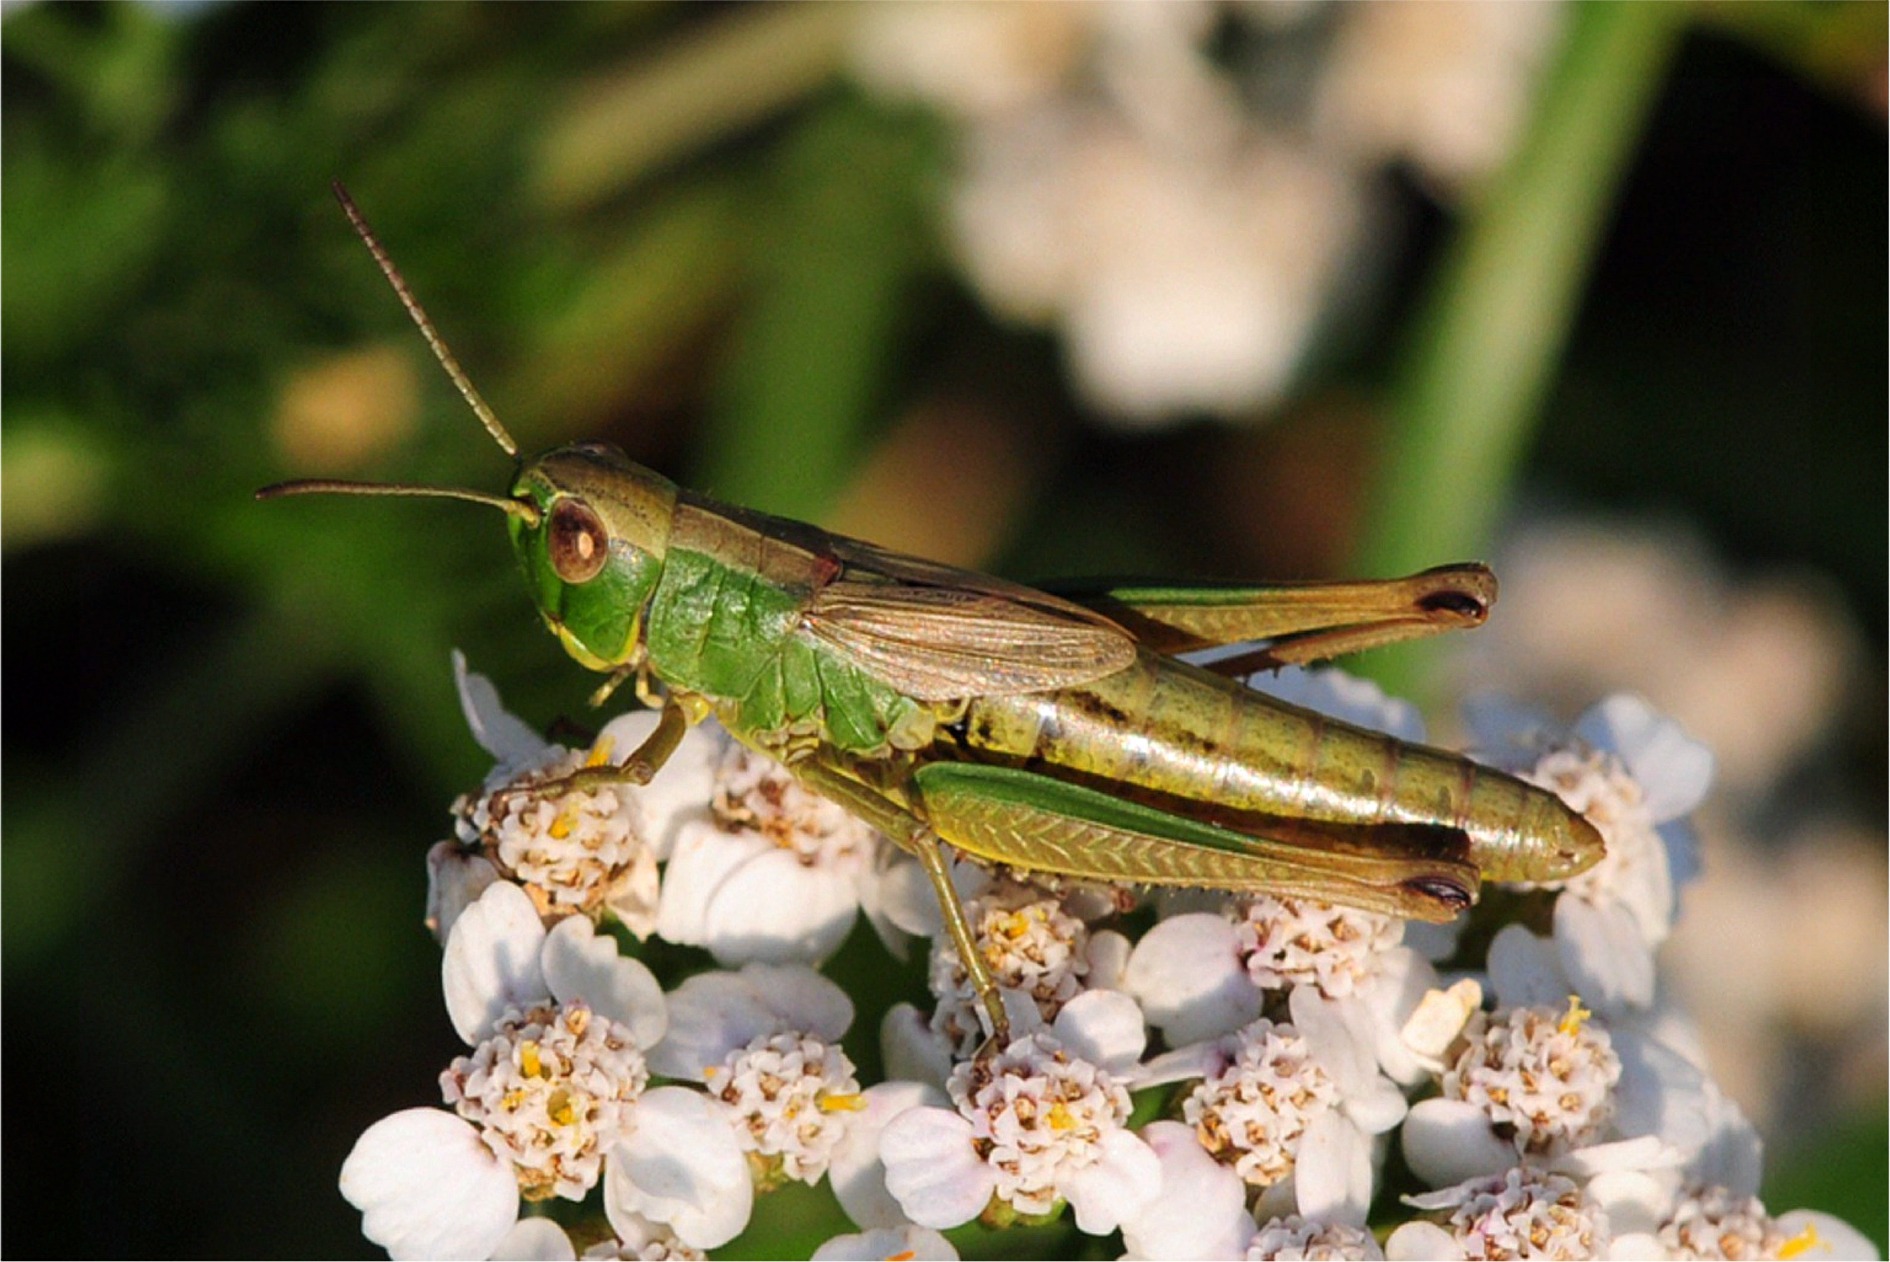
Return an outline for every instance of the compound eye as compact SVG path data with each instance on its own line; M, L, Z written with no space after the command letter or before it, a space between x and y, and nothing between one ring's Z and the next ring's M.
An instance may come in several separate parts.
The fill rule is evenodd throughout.
M550 515L548 544L550 561L556 574L566 583L581 584L596 576L603 569L608 553L608 533L598 516L581 501L565 497L556 503Z

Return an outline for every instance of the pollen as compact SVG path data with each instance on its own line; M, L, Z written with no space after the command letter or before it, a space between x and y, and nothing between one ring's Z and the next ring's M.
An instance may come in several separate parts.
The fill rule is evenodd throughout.
M544 1076L539 1044L531 1040L525 1040L519 1046L519 1068L525 1076L535 1078Z
M614 740L611 736L605 735L598 738L585 759L585 766L594 768L610 764L613 760Z
M1572 994L1568 996L1568 1008L1558 1024L1558 1031L1563 1034L1572 1037L1578 1034L1589 1019L1595 1014L1583 1006L1578 996Z
M855 1092L822 1093L817 1099L817 1107L823 1112L829 1113L862 1111L866 1106L863 1093Z
M1779 1247L1778 1258L1785 1260L1796 1259L1825 1244L1822 1238L1818 1235L1815 1224L1807 1222L1803 1230L1786 1241Z

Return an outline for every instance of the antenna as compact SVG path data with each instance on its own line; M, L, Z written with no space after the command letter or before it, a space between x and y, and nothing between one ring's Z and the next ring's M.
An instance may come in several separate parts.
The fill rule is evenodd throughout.
M517 460L518 446L459 365L342 183L337 179L330 187L357 234L363 241L442 366L489 433L507 454ZM416 493L420 488L410 488L404 491L368 492L362 493ZM331 490L344 486L362 485L345 483L324 487Z
M453 499L490 505L522 520L529 526L536 527L542 519L541 513L534 505L521 500L460 488L438 487L400 483L375 483L328 479L304 479L273 484L255 491L256 500L267 500L301 494L344 494L370 496L396 496Z

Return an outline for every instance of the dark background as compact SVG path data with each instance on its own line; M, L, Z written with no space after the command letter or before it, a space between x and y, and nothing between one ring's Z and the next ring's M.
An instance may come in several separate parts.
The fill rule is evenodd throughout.
M438 948L420 928L424 847L446 831L445 805L486 769L457 715L446 653L458 645L533 722L581 713L589 680L535 624L494 519L466 506L312 501L256 506L249 492L288 475L334 472L501 489L506 469L439 374L327 194L345 178L472 375L528 450L598 436L697 488L1012 574L1327 575L1352 565L1388 422L1384 397L1459 220L1404 173L1384 171L1395 241L1380 291L1346 340L1264 427L1194 423L1133 437L1092 424L1065 386L1053 338L996 324L948 265L933 208L950 147L936 118L868 100L829 64L779 89L779 99L638 158L584 158L580 122L602 88L657 81L736 13L664 6L41 6L9 10L4 23L5 859L5 1252L21 1255L353 1255L368 1249L333 1180L354 1137L379 1115L433 1099L435 1075L458 1048L438 1001ZM1498 495L1686 520L1740 573L1785 564L1829 584L1868 645L1814 783L1878 826L1884 815L1886 187L1882 5L1697 9L1632 158L1517 482ZM1883 1241L1886 1138L1881 1074L1859 1094L1813 1098L1774 1139L1767 1192L1774 1209L1825 1205ZM353 419L334 447L300 455L275 422L298 384ZM862 499L860 472L897 440L928 453L921 481ZM871 973L873 945L855 942L838 967Z

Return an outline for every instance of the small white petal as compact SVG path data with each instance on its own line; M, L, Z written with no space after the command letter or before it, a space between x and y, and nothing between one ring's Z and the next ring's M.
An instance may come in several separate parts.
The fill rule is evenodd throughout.
M1594 1179L1616 1173L1635 1172L1672 1167L1680 1164L1680 1153L1656 1135L1645 1135L1635 1138L1585 1146L1552 1158L1545 1163L1546 1169L1582 1180Z
M1125 935L1113 930L1103 930L1092 933L1085 953L1090 969L1084 980L1085 986L1090 989L1122 990L1128 961L1132 952L1132 945Z
M1222 916L1203 913L1178 915L1155 925L1136 946L1124 971L1122 987L1144 1005L1149 1023L1162 1030L1171 1044L1179 1045L1230 1033L1259 1016L1263 995L1252 983L1239 957L1235 927Z
M666 871L657 932L669 940L705 946L727 967L750 961L817 963L839 947L858 914L858 898L852 874L804 864L793 854L754 834L731 834L710 827L684 829Z
M916 859L901 852L894 857L880 875L877 899L883 914L904 933L919 937L935 937L943 932L942 916L936 897L921 865Z
M568 1235L556 1222L543 1216L520 1219L500 1242L489 1257L496 1262L575 1262L576 1252Z
M1610 1218L1609 1226L1612 1233L1609 1239L1606 1256L1609 1262L1646 1262L1650 1260L1666 1258L1670 1255L1654 1233L1639 1231L1621 1231Z
M1161 1160L1144 1140L1132 1132L1118 1129L1106 1132L1097 1146L1095 1162L1062 1181L1061 1190L1071 1207L1079 1230L1092 1235L1108 1234L1162 1194L1163 1172Z
M906 1225L877 1228L863 1233L836 1236L819 1246L811 1256L813 1262L858 1262L896 1258L922 1262L956 1262L960 1255L944 1236L928 1228Z
M1628 1028L1611 1031L1611 1043L1623 1069L1615 1093L1615 1130L1624 1137L1659 1136L1688 1156L1700 1153L1713 1141L1721 1117L1714 1098L1719 1093L1701 1069L1683 1055Z
M1777 1227L1793 1240L1810 1231L1811 1235L1806 1241L1804 1251L1792 1255L1798 1258L1863 1260L1881 1258L1876 1245L1866 1236L1846 1222L1827 1213L1809 1210L1794 1210L1781 1215L1777 1218Z
M1612 1170L1600 1173L1587 1181L1585 1190L1590 1198L1597 1202L1606 1214L1610 1228L1619 1240L1620 1235L1638 1233L1655 1234L1672 1202L1672 1182L1640 1170Z
M1371 1199L1372 1185L1371 1143L1358 1127L1337 1111L1329 1111L1311 1120L1299 1141L1293 1177L1298 1210L1306 1218L1352 1226L1364 1226Z
M1404 1155L1412 1170L1431 1187L1447 1187L1483 1175L1499 1173L1517 1164L1516 1146L1495 1135L1487 1116L1473 1104L1436 1097L1413 1104L1400 1133Z
M445 1004L456 1031L469 1046L490 1034L494 1022L508 1006L527 1007L551 998L540 965L541 948L546 935L537 910L522 889L508 881L493 884L456 919L443 953L442 976Z
M1668 718L1639 696L1623 693L1610 696L1584 714L1575 724L1574 735L1590 745L1616 753L1642 787L1646 808L1657 823L1679 818L1695 810L1708 794L1714 769L1713 755L1706 746L1692 739L1679 724Z
M1559 953L1551 940L1538 937L1519 924L1510 924L1501 929L1492 940L1487 954L1487 969L1492 990L1500 1007L1561 1006L1570 992L1570 983L1562 970Z
M1385 1255L1389 1262L1461 1262L1465 1255L1462 1248L1453 1236L1438 1225L1425 1221L1413 1221L1401 1225L1392 1232L1385 1244Z
M1138 1068L1135 1079L1137 1089L1206 1077L1221 1072L1228 1064L1228 1053L1221 1038L1186 1045L1155 1056Z
M730 873L766 842L751 837L749 847L728 843L732 840L705 815L682 826L675 841L663 876L656 931L664 940L687 945L705 945L708 908Z
M1142 1136L1161 1162L1161 1194L1144 1204L1138 1212L1123 1216L1122 1229L1129 1258L1187 1260L1232 1257L1243 1253L1255 1225L1246 1210L1246 1186L1232 1168L1215 1160L1198 1142L1192 1127L1173 1121L1155 1121L1146 1127Z
M668 857L685 821L706 821L714 789L714 771L721 758L728 737L711 721L689 730L649 784L635 790L648 844L659 859ZM613 756L618 762L631 754L654 729L659 717L655 711L634 711L610 722L599 736L611 738Z
M1141 1009L1131 997L1119 991L1091 990L1077 995L1060 1010L1051 1027L1053 1034L1071 1054L1100 1067L1119 1077L1129 1075L1146 1047L1147 1037Z
M952 1048L943 1036L932 1030L926 1017L912 1004L902 1002L893 1005L882 1020L880 1034L883 1061L888 1078L923 1082L942 1091L952 1070Z
M504 709L495 687L488 677L469 671L466 657L458 650L452 652L452 663L462 711L476 742L504 766L514 766L537 759L549 746L529 725Z
M886 1186L912 1222L942 1230L968 1222L982 1213L996 1188L996 1175L975 1153L971 1124L953 1110L921 1107L906 1110L889 1121L881 1135L880 1154L886 1168Z
M887 1081L862 1092L863 1109L856 1113L832 1156L828 1172L832 1189L844 1212L862 1228L898 1227L907 1221L897 1202L886 1187L885 1170L879 1155L879 1140L887 1123L910 1108L929 1107L947 1108L950 1102L944 1092L933 1086L912 1081Z
M1655 987L1655 960L1635 915L1621 903L1596 904L1577 896L1558 897L1554 911L1554 941L1560 963L1573 988L1604 1015L1617 1015L1629 1009L1646 1009L1653 1004Z
M493 1154L468 1122L441 1109L415 1107L376 1121L356 1142L340 1172L340 1191L363 1215L363 1234L395 1258L487 1257L510 1229L518 1217L518 1184L512 1168Z
M1289 995L1288 1005L1292 1024L1307 1041L1313 1060L1324 1069L1344 1096L1362 1093L1379 1077L1376 1060L1371 1048L1369 1031L1356 1029L1356 1017L1364 1015L1358 1006L1325 997L1313 986L1294 986Z
M486 857L470 851L455 841L440 841L430 848L427 855L428 888L424 923L439 942L444 943L459 915L500 877L496 868Z
M777 1016L741 974L724 971L712 971L691 976L666 998L668 1021L666 1037L648 1053L648 1065L654 1072L671 1077L702 1080L705 1068L720 1065L729 1052L746 1045L755 1038L777 1031Z
M663 1038L667 1023L665 1003L660 984L641 961L620 954L614 937L596 934L588 918L572 915L559 922L546 939L542 952L542 968L552 996L564 1004L582 1000L596 1013L628 1026L640 1049L652 1048Z
M706 1096L687 1088L667 1087L647 1091L637 1102L634 1133L610 1155L606 1168L605 1210L615 1226L625 1211L668 1225L684 1242L702 1249L714 1248L735 1237L747 1224L752 1209L753 1185L745 1158L724 1110Z
M855 882L860 909L890 955L903 964L910 958L910 935L889 912L889 899L903 897L893 870L911 860L894 846L882 845L877 847L872 863L862 868Z
M751 963L742 968L740 976L778 1017L783 1028L815 1035L830 1043L839 1041L851 1025L854 1015L853 1002L837 984L806 965L778 965Z

